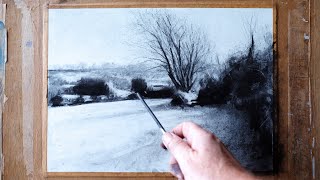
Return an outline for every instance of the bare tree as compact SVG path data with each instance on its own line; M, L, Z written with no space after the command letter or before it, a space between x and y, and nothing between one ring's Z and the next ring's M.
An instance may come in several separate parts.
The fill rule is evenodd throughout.
M197 79L198 74L202 72L204 67L205 62L211 51L210 45L205 34L199 28L195 28L192 24L188 24L187 21L180 19L166 11L158 11L154 10L145 12L137 15L136 24L135 24L138 29L138 32L142 34L144 38L143 46L142 47L148 51L148 55L146 58L151 61L157 63L156 68L160 68L166 71L171 80L177 89L186 92L190 91Z

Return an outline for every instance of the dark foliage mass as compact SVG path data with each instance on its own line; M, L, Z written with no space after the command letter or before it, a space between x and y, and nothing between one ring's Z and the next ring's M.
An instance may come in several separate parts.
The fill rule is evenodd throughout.
M138 92L140 95L146 98L153 99L169 98L173 98L175 91L176 90L172 87L166 87L166 86L159 89L156 89L148 88L144 91ZM138 99L138 97L136 93L133 93L127 96L128 101L129 100L134 100ZM136 90L135 92L137 92Z
M147 84L145 80L146 79L140 78L135 78L131 80L131 91L138 93L144 93L147 89Z
M269 147L272 142L272 131L273 101L273 89L272 74L273 72L272 45L271 45L263 51L255 52L255 45L252 35L251 44L247 51L240 53L229 58L227 67L223 71L218 79L210 78L208 77L201 81L203 86L199 93L197 101L200 105L214 104L229 103L239 110L247 112L250 116L249 123L251 128L259 133L259 140Z
M62 105L63 99L60 95L57 95L55 96L50 99L50 103L52 103L52 107L62 106L63 104Z
M188 101L183 95L179 93L175 93L172 97L172 98L171 102L170 102L172 106L179 106L183 107Z
M145 94L142 95L148 98L170 98L174 95L175 89L171 87L163 87L163 88L155 90L153 89L147 89Z
M73 92L76 94L81 95L87 95L94 96L105 95L109 95L110 92L107 84L105 84L105 81L101 79L85 78L81 78L73 88Z
M83 97L81 96L79 97L78 97L73 101L72 105L80 105L84 103L85 103L85 101Z
M207 77L206 78L202 80L200 84L202 84L203 88L199 90L199 92L197 101L200 105L219 104L225 104L230 99L229 94L230 90L230 86L227 85L229 84L223 81L225 80L217 80L213 78Z
M129 100L134 100L138 99L138 97L136 93L133 93L127 96L128 101Z

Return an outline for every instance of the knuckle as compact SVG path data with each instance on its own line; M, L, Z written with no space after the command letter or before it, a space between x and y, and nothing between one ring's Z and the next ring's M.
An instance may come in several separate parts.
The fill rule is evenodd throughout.
M216 138L216 141L219 145L221 142L222 141L218 138Z
M206 132L205 135L206 139L211 140L217 141L215 140L217 140L216 136L210 132Z
M192 121L187 121L183 122L183 124L189 125L194 124Z
M198 126L196 124L190 121L186 121L188 122L183 122L182 127L183 125L183 130L186 132L190 131L190 129L194 129Z
M187 121L186 124L189 128L195 128L199 126L199 125L191 121Z
M196 126L196 124L194 122L190 121L185 121L187 122L183 122L183 126L188 127L188 128Z
M169 142L168 143L168 148L172 151L170 152L174 152L173 153L177 151L178 148L182 145L183 141L182 139L174 139Z

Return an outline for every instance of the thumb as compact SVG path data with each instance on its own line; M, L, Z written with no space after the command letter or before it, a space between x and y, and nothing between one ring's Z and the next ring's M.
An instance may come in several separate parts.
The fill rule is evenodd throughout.
M162 136L163 143L170 152L171 152L172 156L174 156L177 161L181 163L183 160L188 159L187 157L191 151L192 150L189 145L178 136L172 133L167 132Z

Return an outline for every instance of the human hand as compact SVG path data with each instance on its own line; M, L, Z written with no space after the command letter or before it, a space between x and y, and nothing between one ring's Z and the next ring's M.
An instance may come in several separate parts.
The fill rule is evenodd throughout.
M230 153L225 147L222 142L211 133L205 130L195 123L189 122L184 122L175 127L172 132L168 132L163 135L163 143L170 152L172 156L170 161L171 173L179 179L186 179L209 180L217 179L221 180L226 179L257 179L244 169Z

